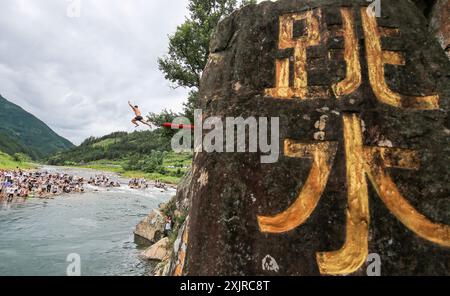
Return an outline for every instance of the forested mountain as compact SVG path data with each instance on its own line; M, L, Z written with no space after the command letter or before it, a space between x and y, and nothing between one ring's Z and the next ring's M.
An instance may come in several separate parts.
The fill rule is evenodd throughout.
M24 153L35 159L41 159L59 151L66 150L75 146L71 142L57 134L44 123L33 115L27 112L23 109L7 100L0 95L0 150L9 154L20 153Z
M85 140L81 145L70 150L59 153L51 157L48 162L54 165L81 164L102 160L126 160L143 155L149 155L155 151L163 152L164 151L170 151L170 140L165 136L161 130L152 131L136 132L129 134L125 132L117 132L98 138L91 137Z

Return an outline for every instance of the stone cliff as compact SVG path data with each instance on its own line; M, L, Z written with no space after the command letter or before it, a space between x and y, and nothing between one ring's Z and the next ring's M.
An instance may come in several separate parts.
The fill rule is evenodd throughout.
M449 134L450 63L444 50L448 48L448 19L439 14L440 8L428 9L427 16L410 0L384 1L378 16L367 9L368 1L336 0L283 0L246 6L220 22L211 43L211 54L201 82L200 98L204 116L235 117L278 117L280 124L280 157L278 162L270 164L261 163L261 153L196 153L190 180L178 195L178 202L186 208L190 205L189 218L181 228L168 275L366 275L371 258L379 258L383 275L450 275L450 190L449 179L450 155ZM436 1L436 7L448 5L448 1Z

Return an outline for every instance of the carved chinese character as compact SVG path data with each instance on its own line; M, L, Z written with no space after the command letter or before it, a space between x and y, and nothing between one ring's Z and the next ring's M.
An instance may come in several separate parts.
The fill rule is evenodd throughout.
M320 10L316 10L303 13L296 13L281 16L279 22L279 41L278 48L281 50L290 49L294 49L294 72L293 87L290 87L290 58L285 58L276 60L276 84L275 88L267 89L265 92L267 96L282 98L293 98L295 97L303 99L307 98L308 92L308 80L306 68L307 60L307 48L313 46L319 45L321 41L321 37L319 27L320 26L321 14ZM306 36L302 36L297 38L294 37L294 23L303 21L305 25Z
M357 90L360 86L362 81L361 74L361 67L359 59L359 44L355 34L353 10L349 8L342 8L340 10L343 22L343 28L340 35L344 36L344 57L346 64L346 76L344 80L332 86L333 91L337 97L348 95Z
M371 182L379 196L393 215L418 236L444 247L450 247L450 226L432 222L416 210L402 195L388 173L389 168L397 168L415 170L419 169L419 158L416 152L406 149L371 147L364 146L361 125L361 120L357 114L344 114L343 117L348 205L345 244L339 251L317 253L317 260L321 274L347 274L357 271L366 261L368 254L368 234L370 222L368 188L367 179ZM284 141L286 157L307 158L312 159L312 168L304 186L293 205L285 211L273 217L258 216L260 231L267 233L286 233L305 223L317 206L327 184L337 152L338 142L322 142L314 144L305 144L288 139ZM295 48L295 73L294 88L289 87L289 59L276 60L277 68L276 88L266 90L266 94L273 97L288 98L296 97L305 98L308 93L306 66L306 47L318 44L321 40L318 30L321 12L317 11L298 14L291 14L280 17L280 48ZM409 96L400 94L390 89L385 80L384 66L388 64L397 65L404 65L405 61L402 53L382 50L380 38L398 34L398 30L378 28L375 15L369 14L364 6L361 11L363 29L365 36L365 42L369 81L376 97L382 103L401 108L421 110L433 110L439 108L439 96ZM358 41L355 32L355 22L352 8L342 8L340 12L342 17L342 29L339 34L344 37L344 58L346 65L346 75L343 80L331 86L337 98L348 95L356 91L362 83ZM308 35L299 39L293 39L293 22L301 19L306 19Z
M300 13L288 14L280 17L279 24L279 50L294 49L294 62L293 87L290 86L290 58L276 59L276 69L275 88L265 89L265 95L277 98L290 98L311 99L321 97L320 93L313 92L308 84L307 61L307 47L317 46L323 41L320 32L322 16L321 9ZM401 52L381 50L381 37L389 37L398 33L397 29L378 28L375 15L369 13L365 7L361 9L362 24L365 37L365 42L369 81L377 99L381 102L396 107L421 110L433 110L439 108L439 95L421 96L415 96L403 95L390 89L386 82L384 68L386 64L397 65L405 65L405 60ZM343 22L343 29L337 33L344 38L344 58L346 65L346 75L345 79L331 86L334 93L337 98L351 94L359 88L362 82L358 40L355 31L354 11L350 8L341 8L340 11ZM306 36L294 37L294 23L304 21Z
M360 119L356 114L345 114L343 118L347 177L348 205L346 235L346 242L340 251L317 253L317 259L321 274L348 274L356 271L365 263L368 253L368 228L370 224L367 176L380 197L391 212L395 216L407 227L419 236L427 240L446 247L450 247L450 226L434 223L415 210L401 194L386 170L392 167L418 170L419 158L414 151L394 148L364 147L363 143ZM313 164L308 178L295 203L288 209L282 213L273 217L257 217L261 232L274 233L285 233L305 223L316 207L327 183L337 151L337 142L325 142L314 144L304 144L289 140L285 140L285 155L289 157L306 158L312 159Z
M384 68L385 64L398 65L405 65L405 60L402 54L398 52L388 51L382 51L380 37L382 36L389 36L389 31L381 30L381 34L377 26L376 17L369 14L365 8L361 8L362 23L365 36L365 44L367 55L367 62L369 70L369 79L373 90L378 100L383 103L396 107L407 108L422 110L431 110L439 108L439 95L423 96L412 96L402 95L391 90L388 86L385 80L385 73Z

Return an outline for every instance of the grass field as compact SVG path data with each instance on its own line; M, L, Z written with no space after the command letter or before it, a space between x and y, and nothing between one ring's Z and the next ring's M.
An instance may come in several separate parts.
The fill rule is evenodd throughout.
M17 161L11 156L2 152L0 152L0 169L9 170L16 169L17 167L21 169L33 169L37 167L37 165L32 163L26 162Z
M117 173L126 178L144 178L148 180L160 180L163 182L170 184L178 184L181 178L168 175L164 175L157 173L148 173L140 171L127 171L123 169L122 162L106 161L99 161L97 162L79 166L72 166L77 167L86 168ZM0 151L0 169L7 170L12 170L18 168L25 170L38 168L35 163L15 161L13 157ZM176 155L172 157L168 157L168 161L163 165L170 166L174 166L182 164L188 166L190 165L189 159L192 159L188 156ZM169 167L167 170L171 170Z
M192 154L184 154L168 153L164 159L163 164L168 174L151 173L140 171L128 171L123 168L125 161L114 161L102 160L74 167L78 167L98 170L117 173L126 178L144 178L148 180L159 180L166 183L173 184L178 184L181 178L173 175L179 172L183 174L187 172L192 162Z
M116 140L114 139L109 138L99 142L92 145L94 147L107 147L116 142Z

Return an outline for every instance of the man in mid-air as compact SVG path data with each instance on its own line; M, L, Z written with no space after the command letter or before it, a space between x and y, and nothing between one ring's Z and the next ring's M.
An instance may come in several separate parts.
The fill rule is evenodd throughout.
M150 128L151 126L152 125L145 121L139 108L137 105L133 106L129 100L128 102L129 106L130 106L135 114L135 118L133 118L131 122L137 127L140 125L136 122L141 122L141 123L149 126Z

